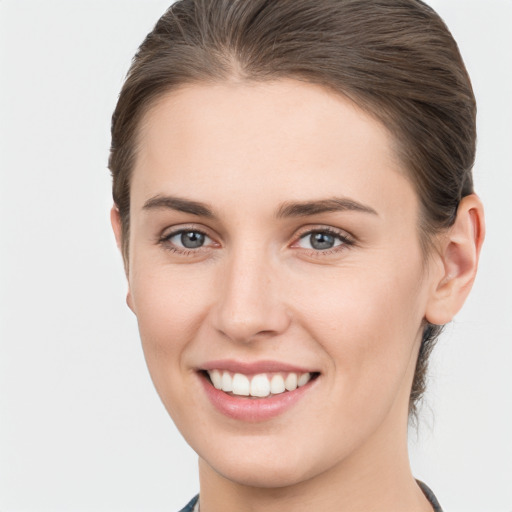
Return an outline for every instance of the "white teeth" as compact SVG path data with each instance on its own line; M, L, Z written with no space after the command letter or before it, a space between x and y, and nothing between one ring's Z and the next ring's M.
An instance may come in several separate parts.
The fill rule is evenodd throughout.
M293 373L289 373L285 380L285 386L286 390L291 391L295 390L297 387L297 374Z
M211 380L213 384L216 389L222 389L222 381L223 379L221 374L219 370L214 370L210 372L209 371L209 375Z
M277 374L272 377L270 384L270 392L273 394L279 394L284 392L285 390L285 385L283 377L279 374Z
M233 377L232 384L232 388L233 394L238 395L245 396L249 396L250 392L250 382L247 376L239 373L235 373Z
M304 373L299 377L297 385L299 386L297 387L301 387L303 386L309 382L311 378L311 374L309 373Z
M270 393L270 383L268 377L264 374L260 374L254 376L251 381L250 388L250 395L257 397L267 397Z
M299 374L291 372L284 377L281 373L271 374L271 377L264 373L255 375L250 380L246 375L239 373L231 374L227 371L222 371L215 369L208 371L212 384L215 388L228 393L231 392L235 395L244 396L250 396L262 398L282 393L286 391L293 391L299 387L306 385L311 379L311 373L307 373Z
M230 374L226 371L222 373L222 377L221 386L222 391L229 392L233 391L232 378Z

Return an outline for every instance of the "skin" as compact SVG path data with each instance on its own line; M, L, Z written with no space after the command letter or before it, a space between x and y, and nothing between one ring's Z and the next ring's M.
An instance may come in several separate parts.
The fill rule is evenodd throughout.
M128 304L136 315L149 372L164 405L189 444L199 455L202 512L306 510L341 511L427 511L432 510L410 472L407 450L408 401L424 322L447 323L462 305L474 279L483 232L483 211L476 195L463 199L455 226L436 240L436 251L425 260L418 234L418 197L392 150L392 140L385 128L346 99L314 85L287 80L257 84L242 82L188 86L162 96L147 112L140 126L139 149L132 180L128 276ZM320 371L319 378L299 402L278 417L257 424L228 418L211 406L196 372L207 361L228 358L247 362L271 359ZM335 198L348 198L374 211L333 211L297 216L276 216L276 212L286 204ZM162 207L144 208L149 200L167 195L205 204L214 217ZM205 244L197 249L184 249L180 236L168 237L180 229L206 233ZM312 249L310 232L334 230L334 248L325 250ZM114 206L111 216L118 243L122 243L119 216Z

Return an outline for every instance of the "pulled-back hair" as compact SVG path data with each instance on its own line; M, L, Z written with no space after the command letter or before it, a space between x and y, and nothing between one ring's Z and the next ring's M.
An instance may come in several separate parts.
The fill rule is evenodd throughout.
M130 213L130 181L137 153L137 136L141 119L150 106L164 94L187 84L235 81L260 82L289 78L321 85L346 97L383 124L391 134L395 151L416 191L420 202L419 234L425 255L430 251L433 235L453 224L461 198L473 192L472 174L476 141L476 105L470 81L456 43L441 18L421 0L180 0L172 5L160 19L137 51L123 87L112 120L112 141L109 165L113 178L113 197L121 217L124 260L127 265ZM424 392L428 357L442 328L426 322L410 397L409 411L416 414L416 404Z

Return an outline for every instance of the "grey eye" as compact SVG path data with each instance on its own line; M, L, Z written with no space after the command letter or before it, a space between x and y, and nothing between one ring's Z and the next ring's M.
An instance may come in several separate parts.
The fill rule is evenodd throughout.
M192 231L190 231L181 233L181 242L183 246L187 248L192 248L190 249L201 247L204 243L205 239L205 235L201 233Z
M327 232L312 232L307 234L300 239L300 246L307 249L312 249L320 251L325 250L332 249L332 248L343 244L344 242L339 235L334 235Z
M194 249L202 247L209 238L204 234L198 231L194 231L183 231L175 234L168 240L174 245L188 249Z

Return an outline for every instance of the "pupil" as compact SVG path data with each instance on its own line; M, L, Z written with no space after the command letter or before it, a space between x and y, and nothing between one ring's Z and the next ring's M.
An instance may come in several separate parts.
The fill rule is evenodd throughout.
M310 241L311 245L314 249L321 250L329 249L333 247L335 241L334 236L324 233L315 233L311 235Z
M190 231L192 232L185 232L181 234L181 242L185 248L191 248L189 249L201 247L204 243L204 238L205 236L201 233Z

